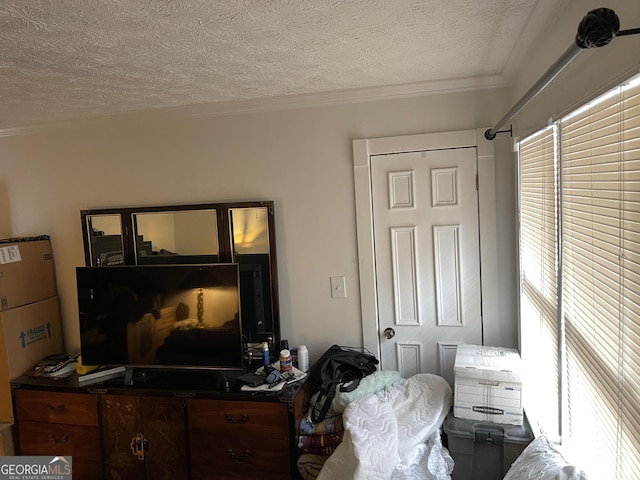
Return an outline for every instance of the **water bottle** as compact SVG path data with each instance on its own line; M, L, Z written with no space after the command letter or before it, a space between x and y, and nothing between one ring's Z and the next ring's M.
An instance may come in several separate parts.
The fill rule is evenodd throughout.
M307 372L309 368L309 357L308 350L305 344L298 347L298 369L303 372Z

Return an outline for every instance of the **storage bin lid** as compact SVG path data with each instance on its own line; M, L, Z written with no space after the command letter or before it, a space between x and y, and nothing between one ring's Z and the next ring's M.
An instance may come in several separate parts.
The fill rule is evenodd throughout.
M463 344L457 346L456 356L454 366L454 375L469 378L491 379L519 383L521 382L522 372L521 359L517 350L509 348L485 346Z
M446 435L473 439L488 432L494 432L498 436L502 436L503 442L514 443L528 443L533 440L533 433L525 414L523 425L518 425L500 424L492 422L457 418L451 412L445 420L443 427Z

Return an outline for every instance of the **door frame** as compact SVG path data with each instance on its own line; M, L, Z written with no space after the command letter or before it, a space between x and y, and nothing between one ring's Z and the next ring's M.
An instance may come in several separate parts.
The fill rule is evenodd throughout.
M478 188L481 274L480 281L483 323L482 331L483 345L490 339L499 339L497 330L499 315L498 292L498 259L496 229L495 168L494 147L492 142L484 138L486 128L469 130L353 140L353 157L359 275L363 346L380 359L380 338L378 317L374 243L372 189L371 184L371 157L375 155L400 153L414 151L468 147L476 147L478 165Z

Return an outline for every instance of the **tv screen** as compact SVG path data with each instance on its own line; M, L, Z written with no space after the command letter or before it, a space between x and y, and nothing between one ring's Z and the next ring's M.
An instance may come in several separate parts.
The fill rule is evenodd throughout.
M204 265L166 265L83 267L76 268L82 362L86 365L119 365L143 367L225 368L241 368L243 360L243 342L240 314L239 269L237 264L208 264Z

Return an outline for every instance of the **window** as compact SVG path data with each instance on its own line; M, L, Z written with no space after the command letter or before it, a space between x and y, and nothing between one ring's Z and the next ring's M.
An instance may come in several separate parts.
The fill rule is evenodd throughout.
M563 443L593 479L640 479L640 82L635 80L616 89L563 119L555 125L520 142L520 181L521 329L523 360L532 370L532 388L554 398L524 401L534 405L532 415L546 432L560 432ZM548 194L550 182L547 177L552 170L556 188L553 195ZM540 170L539 182L530 181L536 167ZM554 409L553 414L535 411L539 410ZM553 168L548 165L550 154L553 158ZM535 358L536 349L540 351L540 359ZM554 375L543 369L553 368ZM557 145L552 154L550 144Z
M556 152L555 137L555 126L534 134L520 144L520 228L521 316L528 320L521 325L521 355L526 369L527 387L523 392L530 417L538 423L537 427L545 433L555 436L559 434L558 318L556 273L557 265L556 175L555 164Z

